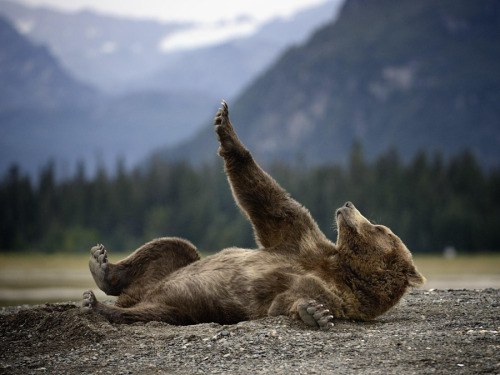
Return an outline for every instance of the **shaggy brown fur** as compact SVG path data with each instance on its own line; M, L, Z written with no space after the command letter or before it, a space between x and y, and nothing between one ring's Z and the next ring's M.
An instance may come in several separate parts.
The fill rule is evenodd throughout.
M115 307L99 303L91 291L85 292L82 307L101 313L113 322L123 323L158 320L174 324L192 324L204 322L227 324L274 315L286 315L322 329L329 329L333 318L371 319L383 313L396 304L408 287L422 284L425 280L415 267L410 253L401 240L386 227L372 224L349 202L335 212L339 236L336 245L327 239L306 209L294 200L266 173L256 163L250 153L239 140L229 119L227 106L224 101L214 120L216 134L220 143L219 154L225 160L225 168L235 200L252 223L259 248L254 250L235 248L226 249L212 256L200 260L195 247L187 241L176 238L161 238L144 245L127 258L116 264L109 264L104 246L99 245L91 249L90 269L98 286L108 294L119 296Z

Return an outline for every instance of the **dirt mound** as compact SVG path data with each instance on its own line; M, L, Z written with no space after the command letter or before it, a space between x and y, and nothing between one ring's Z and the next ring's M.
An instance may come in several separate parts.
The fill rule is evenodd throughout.
M111 324L97 314L81 312L77 304L51 304L26 308L15 307L1 309L0 314L0 373L15 374L43 373L60 374L93 373L173 374L194 373L273 373L277 374L300 373L318 374L323 373L349 374L368 373L396 374L401 373L500 373L498 354L500 350L500 289L412 291L391 311L372 322L338 321L330 332L319 332L286 317L269 318L226 326L208 324L180 327L157 322L116 325Z
M18 356L23 355L36 356L54 353L69 347L73 348L86 345L90 342L98 342L106 337L102 327L103 320L98 317L91 317L81 314L79 307L72 304L48 304L37 308L21 309L18 313L2 315L0 323L0 333L3 343L7 345L5 351Z

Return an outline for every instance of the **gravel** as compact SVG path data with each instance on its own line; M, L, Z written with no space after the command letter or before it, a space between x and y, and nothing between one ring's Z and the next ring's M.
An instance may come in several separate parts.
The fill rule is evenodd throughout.
M189 326L173 326L160 322L138 323L127 325L111 324L100 315L81 311L78 303L69 303L9 307L0 309L0 374L213 374L227 373L236 374L322 374L326 373L345 374L452 374L500 374L500 289L478 290L414 290L409 292L395 308L371 322L337 321L329 332L320 332L283 316L223 326L214 323Z

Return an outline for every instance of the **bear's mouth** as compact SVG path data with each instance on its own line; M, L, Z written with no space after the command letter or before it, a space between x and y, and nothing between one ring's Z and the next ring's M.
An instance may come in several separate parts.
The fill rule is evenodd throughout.
M337 209L336 214L336 218L338 222L339 219L340 218L344 219L340 209Z
M349 223L346 217L342 212L342 209L338 209L336 212L336 218L337 224L340 224L341 222L347 225L349 225Z
M342 212L346 210L344 209L346 208L342 207L336 210L336 216L337 226L338 226L342 224L354 229L355 227L351 221L350 218L349 212Z

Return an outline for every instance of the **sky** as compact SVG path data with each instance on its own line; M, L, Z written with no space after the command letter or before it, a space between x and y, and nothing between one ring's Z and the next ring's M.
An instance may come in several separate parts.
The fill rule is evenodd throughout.
M230 21L243 15L248 16L257 21L262 22L277 16L286 17L302 8L326 2L326 0L207 0L89 0L14 0L19 3L36 6L48 6L66 11L75 11L85 9L91 9L107 14L145 18L150 18L168 21L194 21L206 23L211 23L223 20Z

